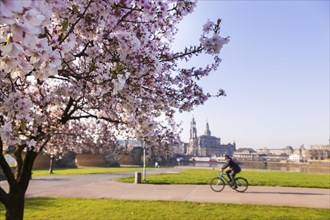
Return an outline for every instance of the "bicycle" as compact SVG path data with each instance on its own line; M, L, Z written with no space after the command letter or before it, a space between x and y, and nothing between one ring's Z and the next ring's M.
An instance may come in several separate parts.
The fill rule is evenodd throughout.
M211 189L216 192L221 192L224 188L227 183L230 187L238 192L244 192L246 191L248 187L248 180L242 177L236 177L235 179L237 187L238 188L233 188L234 185L233 184L228 178L224 172L222 171L219 176L220 177L216 177L211 180L210 185Z

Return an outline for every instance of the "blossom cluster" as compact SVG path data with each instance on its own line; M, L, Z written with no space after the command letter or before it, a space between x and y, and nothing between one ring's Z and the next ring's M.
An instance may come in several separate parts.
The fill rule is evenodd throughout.
M219 19L217 23L212 22L209 20L204 24L203 29L203 34L200 39L201 45L205 48L206 52L206 53L213 54L219 54L224 44L227 44L229 41L229 37L224 38L220 36L219 31L220 33L220 26L219 28L220 23L221 19L220 21Z
M61 63L59 50L53 49L47 38L40 36L44 30L44 28L49 22L49 16L52 14L49 5L42 1L1 1L0 13L1 19L1 33L0 37L1 49L1 76L5 76L5 74L10 74L12 78L23 77L33 70L38 78L46 78L51 75L55 75Z
M228 38L221 38L219 32L219 23L207 22L203 28L200 45L188 47L183 51L179 52L172 51L171 44L177 31L176 27L182 18L193 11L197 2L190 0L81 0L43 0L8 1L0 0L0 136L3 146L18 145L39 152L43 150L53 155L66 149L78 151L113 150L116 137L134 137L144 141L152 148L155 155L170 154L172 146L179 143L178 134L178 125L172 120L176 111L189 111L195 106L204 103L209 97L198 84L198 80L216 69L220 62L218 55L223 45L228 42ZM206 52L215 58L205 67L182 68L177 64L183 60L189 61L191 57Z

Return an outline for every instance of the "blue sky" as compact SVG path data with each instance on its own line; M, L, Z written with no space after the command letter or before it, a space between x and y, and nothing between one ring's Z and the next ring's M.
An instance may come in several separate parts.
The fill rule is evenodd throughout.
M198 136L203 134L208 120L212 135L220 137L222 144L235 141L238 147L267 148L282 148L286 146L297 148L301 145L322 144L329 144L329 1L212 1L200 0L194 12L186 17L180 24L174 47L174 49L179 49L190 44L197 44L201 33L202 25L209 19L214 21L218 18L222 18L221 29L223 37L230 36L230 43L225 45L220 55L222 62L218 70L200 82L204 90L214 94L220 87L227 92L227 97L214 98L190 112L176 115L176 120L182 123L183 131L180 138L188 143L190 121L194 115L197 125ZM203 65L209 57L204 56L192 61L197 65Z

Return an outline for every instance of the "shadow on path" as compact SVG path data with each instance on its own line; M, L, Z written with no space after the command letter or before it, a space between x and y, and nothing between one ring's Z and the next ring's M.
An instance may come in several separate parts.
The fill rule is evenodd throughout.
M36 182L37 181L70 181L70 179L66 178L40 178L36 179L31 179Z
M296 195L327 195L329 194L320 193L316 193L300 192L254 192L249 191L247 192L243 192L249 194L249 193L252 194L281 194Z

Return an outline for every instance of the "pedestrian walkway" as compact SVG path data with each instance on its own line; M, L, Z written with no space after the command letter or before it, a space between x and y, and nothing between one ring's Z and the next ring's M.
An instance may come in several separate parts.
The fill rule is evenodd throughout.
M314 208L330 208L330 193L329 189L300 188L284 187L256 187L250 186L247 191L243 193L239 193L226 186L222 192L217 193L212 191L208 185L166 185L144 184L121 183L114 180L120 177L133 176L135 173L114 173L112 174L99 174L70 176L36 177L31 180L26 196L29 197L57 197L80 198L104 198L134 200L156 200L179 201L208 202L223 203L246 204L258 204L280 206L309 207ZM179 170L173 169L165 169L161 168L148 171L148 175L163 172L176 172ZM6 188L2 182L0 186Z

